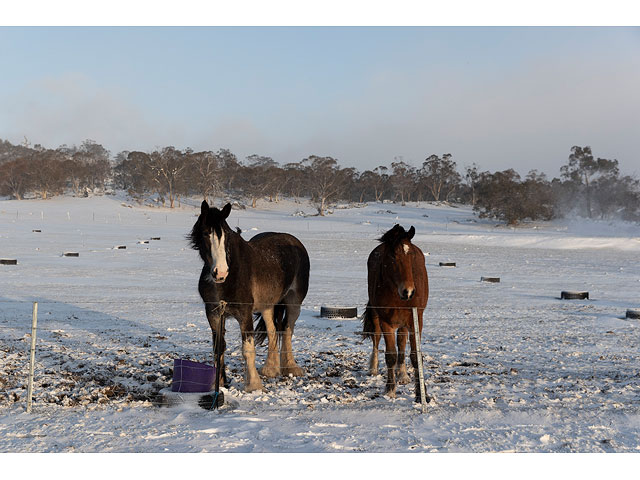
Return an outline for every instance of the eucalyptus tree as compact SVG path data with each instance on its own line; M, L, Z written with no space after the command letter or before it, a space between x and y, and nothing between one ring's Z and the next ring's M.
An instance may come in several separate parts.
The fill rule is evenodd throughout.
M31 190L32 184L32 178L27 167L27 163L24 156L0 163L0 195L5 195L17 200L23 199L26 193Z
M349 177L352 172L341 171L337 160L329 156L323 157L313 155L301 161L304 166L307 180L307 187L311 195L311 201L317 210L320 216L324 216L329 203L338 199L347 186Z
M276 162L270 157L253 154L246 158L244 167L242 169L242 180L241 185L244 191L244 194L251 198L252 207L256 208L258 199L268 190L269 184L276 181L275 175L271 175L278 166Z
M401 157L396 157L395 161L391 163L392 172L389 178L390 183L397 198L399 195L403 206L407 203L405 202L411 200L411 193L415 190L416 184L416 168L403 161Z
M593 214L592 199L592 185L595 180L600 177L609 177L612 179L617 178L619 172L617 160L611 160L600 158L595 159L590 146L581 147L579 146L573 146L567 164L561 167L561 174L563 178L576 184L584 194L586 210L588 217L592 218Z
M193 152L187 155L186 159L189 171L188 178L193 190L202 196L203 199L209 202L215 197L220 194L222 187L221 170L222 172L221 162L217 154L210 151L202 151L198 152Z
M460 186L461 177L457 170L457 166L455 161L451 160L452 155L448 153L440 157L434 154L430 155L423 163L422 167L418 173L422 183L426 186L435 201L443 200L448 201L453 192Z

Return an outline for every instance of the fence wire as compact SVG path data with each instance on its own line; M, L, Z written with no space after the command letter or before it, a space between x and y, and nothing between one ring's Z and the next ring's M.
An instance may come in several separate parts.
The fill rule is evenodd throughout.
M189 348L179 347L169 339L172 333L156 329L147 335L128 338L115 336L108 339L119 346L105 354L96 347L90 352L75 349L84 339L77 340L74 336L112 331L119 321L130 324L129 320L111 318L109 326L91 325L78 325L80 318L63 318L56 316L40 319L37 330L36 383L34 391L34 406L53 405L74 406L79 405L142 402L157 406L165 406L172 401L171 394L180 397L179 391L166 395L172 384L173 360L181 357L212 364L213 353L208 323L201 326L209 332L206 340L192 341ZM337 332L318 329L318 336L329 337L327 350L304 351L294 348L292 352L308 375L299 380L288 378L283 379L296 387L309 380L326 394L332 392L353 397L366 391L370 399L380 394L380 379L374 387L367 379L371 344L363 339L362 335L377 333L361 331ZM0 371L0 405L25 402L26 382L29 373L27 344L31 336L31 327L25 312L23 325L0 326L1 337L0 350L6 361ZM473 324L473 333L464 330L454 334L432 330L456 326L465 321L465 317L443 321L429 320L428 315L423 324L433 332L423 330L421 343L428 346L427 351L452 339L471 341L492 336L503 331L497 322ZM527 359L518 359L514 354L512 364L516 367L500 369L474 361L443 364L426 355L425 373L436 383L459 370L470 376L497 375L513 375L513 370L527 368ZM244 366L240 350L239 327L233 321L226 332L227 341L226 360L227 370L236 388L241 389ZM603 375L615 376L613 360L617 362L638 357L633 352L605 348L600 352L605 364L592 366L592 376ZM141 303L122 301L76 301L68 303L44 300L39 305L113 304ZM567 333L556 337L556 342L585 345L585 335ZM256 349L256 363L264 362L268 354L268 341ZM203 302L153 300L153 303L202 306ZM379 350L379 372L385 374L384 342L381 338ZM151 347L155 339L170 345L158 345L143 356L139 349ZM29 305L33 302L22 300L5 300L0 302ZM179 333L202 331L195 325L188 326ZM312 309L324 306L316 303L302 303L305 308ZM14 338L4 337L7 332L18 333ZM531 338L531 332L527 329L522 339ZM408 353L404 360L411 370ZM332 326L347 325L337 320ZM210 302L218 307L220 302ZM66 330L71 322L72 330ZM286 332L276 331L279 336ZM359 304L362 309L367 305Z

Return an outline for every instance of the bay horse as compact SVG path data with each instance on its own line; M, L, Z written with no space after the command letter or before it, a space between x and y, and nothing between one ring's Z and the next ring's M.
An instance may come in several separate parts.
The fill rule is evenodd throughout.
M241 333L242 351L245 363L244 387L247 392L264 389L255 364L254 313L259 314L268 338L268 355L260 373L266 377L276 377L281 374L299 376L304 374L303 370L297 365L293 356L291 341L295 323L300 313L302 302L308 292L310 264L308 254L302 243L294 236L284 233L267 232L256 235L249 241L244 240L239 233L232 230L226 222L231 210L231 204L227 203L222 209L210 208L206 200L201 203L201 212L188 237L192 248L198 251L204 263L197 288L204 303L215 346L218 323L228 317L234 317L238 321ZM220 371L226 386L226 373L222 356ZM222 353L227 346L222 338Z
M408 335L411 348L410 357L414 372L416 387L416 401L420 401L418 366L416 343L422 339L415 337L413 323L412 306L417 308L420 337L423 324L423 313L428 301L429 288L424 253L410 241L415 236L415 229L412 225L408 231L397 224L378 239L380 243L370 254L367 261L369 298L363 318L363 334L365 338L372 338L373 350L370 358L369 375L378 375L378 348L381 335L385 338L385 357L387 369L386 395L395 399L396 383L405 384L410 382L405 363L405 348Z

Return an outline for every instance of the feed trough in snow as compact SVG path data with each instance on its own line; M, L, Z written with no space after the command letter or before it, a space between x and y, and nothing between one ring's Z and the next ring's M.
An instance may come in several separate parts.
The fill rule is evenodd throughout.
M481 281L484 282L494 283L498 283L500 282L500 278L498 277L483 277L485 276L481 277Z
M439 262L439 266L442 267L456 267L456 263L454 262Z
M197 393L203 393L211 391L213 387L215 379L215 367L210 365L183 359L175 359L174 364L172 386L171 390L174 392Z
M65 252L64 251L63 256L68 257L79 257L79 253L77 252Z
M17 259L0 259L0 265L17 265Z
M628 309L626 312L626 318L636 319L640 319L640 309Z
M322 306L321 309L320 316L324 318L334 319L338 319L353 318L357 317L357 307L331 306Z
M560 299L589 299L589 292L585 291L563 291L562 290Z

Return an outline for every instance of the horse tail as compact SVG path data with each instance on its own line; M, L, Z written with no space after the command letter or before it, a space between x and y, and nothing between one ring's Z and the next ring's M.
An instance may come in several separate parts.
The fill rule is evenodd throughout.
M274 325L277 333L284 331L285 327L286 327L285 323L285 319L286 305L282 304L276 304L274 307Z
M362 326L363 328L362 335L364 339L369 338L373 338L373 334L375 327L373 321L372 310L370 306L370 302L368 302L366 306L365 310L362 316Z
M258 346L262 344L267 337L266 324L262 314L254 314L254 322L258 320L258 322L254 329L254 337L255 345Z
M263 314L254 314L254 322L258 320L258 322L254 329L254 340L256 346L262 345L267 336L267 332L266 323L262 315ZM283 331L285 327L284 323L285 305L283 304L276 304L274 307L274 325L277 333Z

